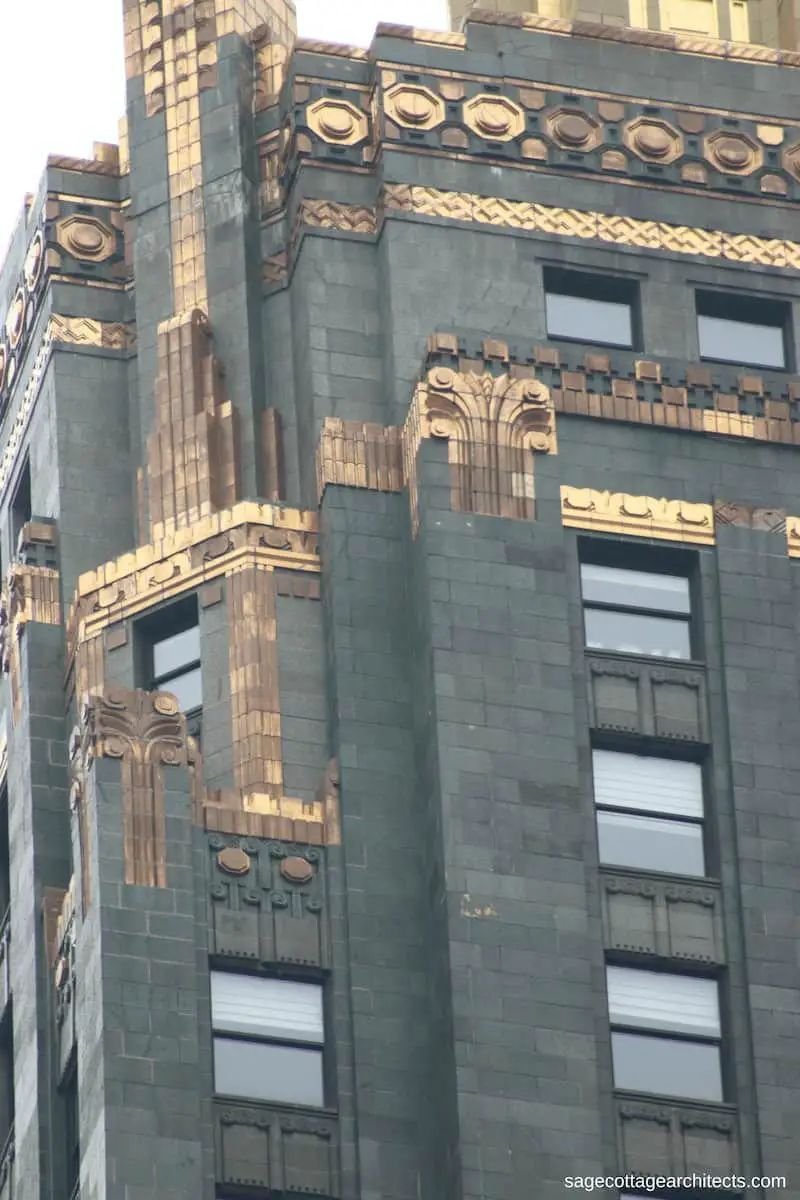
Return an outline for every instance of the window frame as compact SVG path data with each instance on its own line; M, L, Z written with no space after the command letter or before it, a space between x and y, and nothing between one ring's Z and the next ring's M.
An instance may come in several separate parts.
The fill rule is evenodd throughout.
M184 714L189 722L198 726L198 733L190 730L199 742L199 719L203 709L202 680L202 643L199 657L186 662L175 668L157 675L155 669L155 647L169 638L197 627L200 638L200 608L197 593L191 593L168 604L147 612L136 622L136 638L138 642L138 674L147 691L170 691L170 683L199 669L201 673L201 703L185 710Z
M696 328L699 360L704 362L738 366L755 370L791 373L795 370L795 357L792 333L793 311L791 298L761 297L752 293L732 293L699 287L694 290ZM720 357L704 354L700 329L700 316L712 319L724 320L752 326L780 330L783 350L783 366L748 359ZM753 318L753 307L760 307L773 314L773 320L757 320Z
M651 967L632 966L627 962L622 969L640 972L644 974L669 976L675 978L704 980L715 984L719 1030L715 1037L683 1031L663 1029L616 1021L612 1018L608 982L608 971L622 965L613 961L606 961L606 988L612 1068L612 1080L615 1091L657 1097L682 1102L709 1104L724 1104L728 1102L729 1086L723 1049L726 1041L723 1008L723 999L720 979L714 976L672 970L666 971L655 970ZM679 1095L652 1090L641 1091L617 1083L614 1062L614 1037L616 1033L685 1045L702 1045L714 1047L717 1051L721 1094L717 1100L693 1096L689 1093Z
M545 264L543 268L543 288L545 303L545 315L546 333L548 340L602 347L621 350L640 350L642 343L642 333L640 283L638 279L595 271L587 271L567 265ZM587 336L572 336L560 333L551 333L547 314L547 299L551 294L579 300L605 302L627 306L630 314L630 342L606 341Z
M232 970L227 966L217 966L212 961L209 974L209 1000L211 1017L212 1071L214 1096L254 1104L274 1105L322 1111L328 1107L329 1091L328 1057L329 1053L328 1041L327 990L324 979L303 977L289 977L252 971ZM233 1030L217 1030L215 1022L211 977L215 974L283 983L298 983L315 987L319 990L322 1021L321 1040L317 1042L267 1034L263 1035ZM216 1091L216 1044L218 1039L255 1045L270 1046L316 1053L320 1057L322 1096L320 1105L277 1099L264 1099Z
M693 573L689 570L672 570L654 569L634 555L624 562L591 557L581 553L579 559L579 575L584 646L586 651L612 654L671 663L688 663L697 661L698 645L696 603ZM592 647L588 643L585 616L587 610L603 611L621 614L655 618L687 626L688 631L689 655L685 658L650 654L645 651L630 651ZM584 595L583 582L583 569L586 565L625 570L641 574L653 574L687 580L689 596L689 613L681 614L673 610L648 608L630 604L618 604L608 601L587 600Z
M709 878L709 855L706 771L701 762L671 754L656 754L651 747L636 748L593 743L591 747L592 763L592 790L595 812L595 824L598 842L598 861L600 866L617 870L633 870L656 874L676 875L686 879L699 880ZM599 751L624 755L634 758L645 758L670 762L685 762L697 767L700 774L701 799L703 810L701 817L677 815L659 810L617 805L597 801L595 789L595 754ZM608 861L601 857L598 817L600 813L611 813L667 822L677 825L689 825L699 829L704 871L702 875L642 866L636 866Z

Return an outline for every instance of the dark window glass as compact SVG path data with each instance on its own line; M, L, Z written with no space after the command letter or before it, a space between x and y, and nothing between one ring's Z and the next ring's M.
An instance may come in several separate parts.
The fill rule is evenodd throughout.
M633 346L633 326L631 304L547 292L546 298L547 335L553 338L566 338L588 342L627 347Z
M612 1051L615 1088L674 1097L681 1097L714 1102L723 1100L720 1048L717 1044L656 1037L612 1030Z
M705 876L705 863L702 826L698 823L685 822L604 810L597 812L599 858L603 864L697 876Z
M195 625L178 633L174 634L154 643L153 648L153 667L155 677L162 678L171 673L199 660L200 656L200 640L199 627Z
M26 459L19 478L13 498L11 508L11 553L12 557L16 556L20 534L25 524L32 520L32 500L30 462Z
M767 298L700 292L696 298L700 355L706 359L785 370L790 367L789 340L789 329L791 322L791 309L789 304Z
M659 612L689 615L691 611L689 581L684 577L585 563L581 565L581 580L584 601Z
M320 1107L324 1102L323 1073L323 1058L321 1050L264 1042L242 1041L217 1036L214 1040L215 1091L221 1095L237 1096L257 1100L306 1105Z
M174 605L152 613L141 621L139 628L143 642L145 683L149 690L169 692L176 697L181 711L191 714L202 706L202 681L200 636L196 597L191 597Z
M688 621L640 614L631 612L586 607L584 611L586 644L590 649L603 649L626 653L681 659L691 659L690 625Z

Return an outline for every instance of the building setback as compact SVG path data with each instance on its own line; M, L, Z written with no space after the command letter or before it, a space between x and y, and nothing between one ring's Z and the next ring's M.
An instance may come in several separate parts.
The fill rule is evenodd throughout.
M98 146L93 161L51 158L0 273L0 508L4 741L0 836L0 1200L438 1200L562 1200L566 1177L631 1174L710 1177L680 1196L772 1200L756 1177L786 1177L786 1197L800 1195L800 739L800 380L795 373L800 332L800 54L651 24L475 10L461 33L380 25L369 51L294 39L294 12L278 0L125 0L128 113L118 147ZM628 1183L596 1194L638 1200L647 1188Z

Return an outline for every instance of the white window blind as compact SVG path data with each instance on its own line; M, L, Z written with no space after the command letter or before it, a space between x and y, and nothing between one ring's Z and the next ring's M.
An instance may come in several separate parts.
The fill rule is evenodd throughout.
M649 1029L715 1038L720 1037L720 1023L718 989L716 981L627 968L608 966L607 971L607 982L610 1020L612 1025Z
M323 1028L322 989L319 985L211 971L212 1020L214 1031L220 1033L236 1033L264 1038L272 1038L311 1043L321 1045L324 1040Z
M689 580L683 577L583 563L581 567L582 592L585 601L605 603L627 607L689 615L691 611Z
M605 750L593 750L594 793L596 805L627 809L636 809L679 817L703 819L702 769L697 764L662 758L642 756Z

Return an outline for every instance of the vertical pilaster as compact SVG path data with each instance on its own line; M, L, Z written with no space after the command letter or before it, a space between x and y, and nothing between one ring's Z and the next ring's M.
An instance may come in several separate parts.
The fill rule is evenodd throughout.
M10 980L13 1004L15 1127L14 1194L20 1200L58 1200L64 1161L65 1137L57 1092L58 1074L55 1049L54 1000L50 970L50 947L46 943L43 913L44 889L66 889L70 877L68 788L63 707L63 636L60 628L31 620L25 624L19 647L19 696L15 724L10 732L8 781L11 888L10 906L13 947L10 957Z
M600 1175L610 1164L604 1161L600 1098L611 1091L607 1049L598 1038L596 1014L602 1002L602 946L598 923L591 918L594 867L593 826L581 782L570 607L573 583L556 495L557 458L537 462L537 520L510 520L451 511L453 467L435 442L423 442L417 459L418 531L410 546L416 610L419 641L414 647L426 673L423 794L436 811L426 819L439 844L439 871L448 972L440 972L440 985L449 991L439 1002L451 1011L455 1061L448 1091L456 1109L459 1146L457 1193L470 1200L494 1200L524 1194L534 1177L539 1198L559 1200L566 1175Z
M185 723L170 697L111 689L103 696L90 697L77 740L78 801L87 821L85 870L89 876L88 907L81 905L76 936L75 967L78 1008L81 1014L78 1057L82 1159L81 1198L108 1200L123 1195L153 1195L170 1200L190 1195L206 1199L211 1185L204 1173L203 1148L211 1143L207 1127L210 1080L208 1026L199 1020L204 972L197 956L190 783L185 744Z

